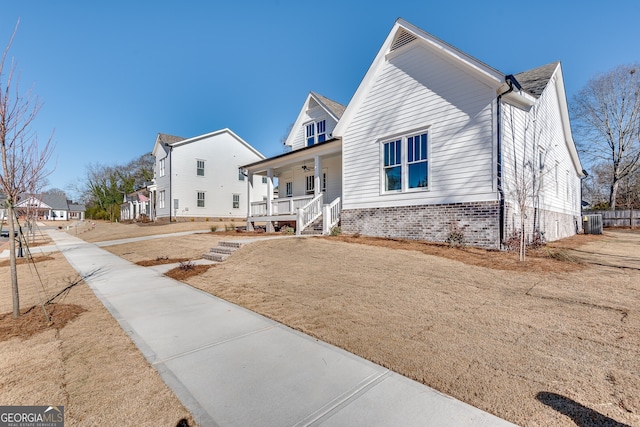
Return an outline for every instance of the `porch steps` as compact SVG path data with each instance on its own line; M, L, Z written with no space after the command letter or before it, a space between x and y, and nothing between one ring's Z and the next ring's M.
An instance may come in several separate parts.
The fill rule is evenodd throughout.
M203 254L202 258L209 260L217 262L223 262L238 249L243 245L239 242L229 241L220 241L217 247L210 248L210 252Z
M308 226L300 233L303 235L322 235L323 233L323 219L322 215L321 215Z

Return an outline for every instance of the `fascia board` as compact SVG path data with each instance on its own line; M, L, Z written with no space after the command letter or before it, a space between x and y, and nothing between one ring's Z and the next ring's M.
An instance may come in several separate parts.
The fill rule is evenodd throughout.
M348 105L342 117L333 132L334 136L341 137L348 126L353 116L358 109L369 89L386 60L397 53L387 54L394 39L399 30L403 29L415 35L424 46L452 61L474 75L481 81L497 90L504 83L505 75L467 54L407 22L399 18L392 28L365 75ZM397 54L402 54L402 47Z
M168 144L172 147L177 147L191 143L208 138L227 133L244 146L256 155L262 159L267 158L261 153L228 128L222 129L205 134Z
M584 177L583 169L572 134L568 107L561 64L558 64L558 66L552 77L557 79L556 84L556 93L560 107L561 118L566 144L577 172L580 177Z
M286 139L284 145L288 146L292 146L295 138L295 132L302 126L307 111L309 107L309 102L312 97L311 92L307 96L305 101Z

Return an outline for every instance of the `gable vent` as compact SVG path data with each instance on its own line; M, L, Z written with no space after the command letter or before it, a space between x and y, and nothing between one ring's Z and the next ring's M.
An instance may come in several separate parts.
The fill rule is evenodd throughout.
M396 50L408 44L417 39L417 37L403 29L397 34L395 39L391 46L390 51Z

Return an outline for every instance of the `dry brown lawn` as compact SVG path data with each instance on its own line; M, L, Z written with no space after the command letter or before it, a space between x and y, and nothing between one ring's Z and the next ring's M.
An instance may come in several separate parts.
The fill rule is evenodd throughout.
M513 254L394 240L345 237L333 238L297 238L262 241L243 247L223 263L183 281L366 358L484 410L521 425L640 425L640 232L609 231L603 236L577 236L533 253L526 263L518 263ZM246 235L233 233L211 233L158 239L104 248L132 261L154 263L159 257L195 259L223 239L235 239ZM132 225L97 224L95 229L78 235L92 241L131 237L155 227L157 233L208 228L206 222L147 227ZM29 347L53 351L59 340L53 331L34 336ZM95 333L95 325L79 323L93 310L88 310L58 332L63 337L72 326ZM61 363L46 358L39 369L71 375ZM129 350L142 360L142 367L127 369L129 378L136 372L156 374L133 347ZM95 299L83 284L86 294L76 303L84 308L85 299ZM98 393L103 398L122 391L107 388ZM75 399L96 400L84 393ZM44 395L55 397L56 386ZM108 365L100 373L113 373ZM101 355L113 354L103 348ZM122 384L122 390L135 386ZM61 379L51 378L54 385Z
M519 425L640 425L640 233L613 231L601 236L577 236L533 252L525 264L518 262L514 254L395 240L358 237L281 239L253 243L236 252L229 260L185 282L359 355ZM193 252L204 252L221 238L210 234L163 240L162 246L138 246L133 254L128 244L106 248L125 257L152 259L163 253L161 247L185 245ZM171 256L182 256L178 249Z
M185 416L194 424L188 412L164 383L157 372L149 365L130 339L60 253L41 258L35 265L20 264L18 268L21 302L25 314L17 321L12 318L9 267L0 263L0 314L0 368L0 401L4 405L64 405L66 425L114 425L173 426ZM54 304L46 307L52 321L48 325L39 302L57 294L72 283L77 284L57 297ZM37 273L42 278L43 284L38 284Z

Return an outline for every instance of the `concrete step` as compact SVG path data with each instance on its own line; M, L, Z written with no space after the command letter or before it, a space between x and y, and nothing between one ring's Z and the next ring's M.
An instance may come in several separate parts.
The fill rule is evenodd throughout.
M237 248L226 246L220 246L216 247L212 247L209 251L213 253L224 254L230 255L231 254L237 250Z
M220 241L218 244L218 246L235 248L237 249L241 247L242 245L242 243L241 242L233 241Z
M234 241L220 241L217 247L211 248L209 253L203 254L203 258L209 260L218 262L222 262L230 256L234 252L242 246L242 243Z
M206 259L211 261L222 262L230 256L230 254L225 254L209 252L210 253L207 253L203 254L202 258Z

